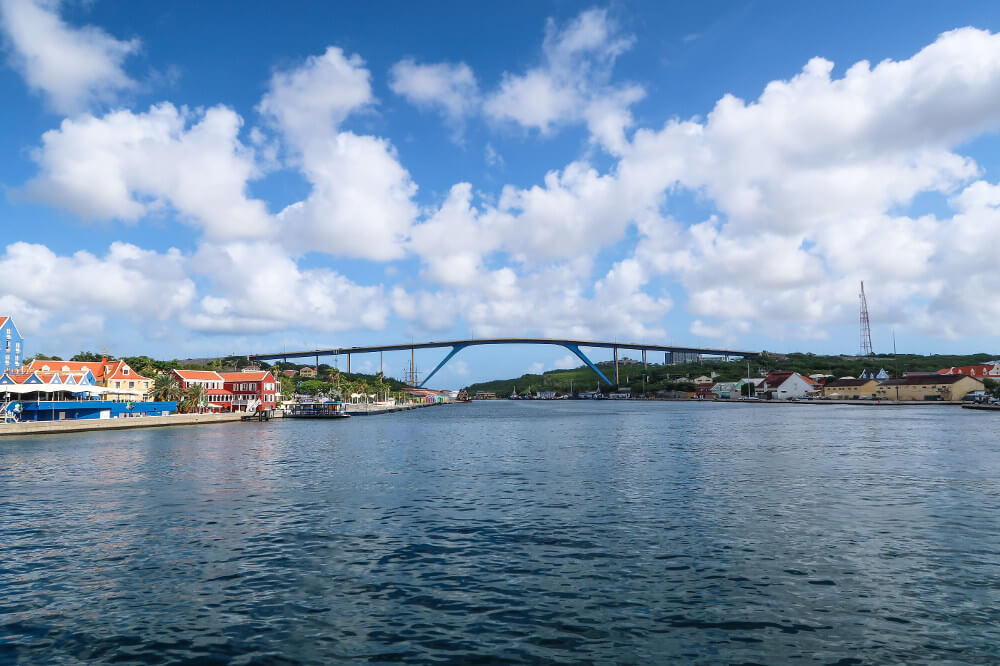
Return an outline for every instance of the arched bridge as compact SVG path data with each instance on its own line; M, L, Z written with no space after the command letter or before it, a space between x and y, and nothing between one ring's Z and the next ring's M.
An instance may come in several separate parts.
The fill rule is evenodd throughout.
M347 371L350 372L351 355L379 352L381 373L381 352L410 350L411 354L411 368L413 368L413 354L416 349L441 348L451 348L440 362L418 385L422 387L453 357L461 350L471 346L521 344L562 346L575 354L608 385L613 384L590 359L581 351L581 347L614 349L615 385L618 385L618 349L641 350L644 367L646 363L646 351L744 358L758 355L758 352L724 349L715 349L671 346L650 344L577 340L546 338L481 338L476 339L338 348L248 355L249 360L285 361L289 359L314 358L318 367L320 357L347 355Z

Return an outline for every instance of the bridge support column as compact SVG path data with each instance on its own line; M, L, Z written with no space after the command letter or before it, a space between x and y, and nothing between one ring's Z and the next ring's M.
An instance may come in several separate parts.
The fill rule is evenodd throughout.
M468 345L462 344L455 344L441 362L429 373L419 385L419 387L423 387L452 357ZM415 376L414 381L415 383Z
M319 355L317 354L315 358L315 367L318 373L319 367Z
M569 350L582 360L587 366L597 374L599 378L605 382L609 386L611 386L611 382L589 358L585 356L578 346L573 344L564 344L563 346Z
M347 374L351 374L351 355L347 353Z
M618 348L614 346L614 356L615 378L615 386L618 387L620 383L619 367L618 356Z
M383 352L379 351L379 374L383 376Z
M644 376L646 375L647 371L647 354L645 349L643 349L642 352L642 356L643 370Z

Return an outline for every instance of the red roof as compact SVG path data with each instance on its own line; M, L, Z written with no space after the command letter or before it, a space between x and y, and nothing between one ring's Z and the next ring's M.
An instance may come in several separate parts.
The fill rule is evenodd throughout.
M150 381L150 378L143 376L130 367L123 361L109 362L109 369L106 375L105 379ZM125 372L126 368L128 371L127 375Z
M217 373L227 382L243 382L264 381L270 378L272 382L274 379L269 371L255 371L225 372Z
M218 373L214 371L188 370L174 369L173 372L181 378L186 381L196 380L201 381L224 381L222 376Z
M10 371L5 374L16 384L23 384L31 378L37 374L33 372L24 372Z
M948 375L957 374L975 377L1000 377L1000 366L989 364L955 367L938 370L938 374Z
M6 322L9 318L8 316L0 316L0 327L2 327Z
M81 373L85 372L89 370L96 380L104 379L104 366L99 362L85 362L65 361L43 360L32 360L28 366L31 370L43 370L47 366L49 371ZM68 371L63 369L68 367Z

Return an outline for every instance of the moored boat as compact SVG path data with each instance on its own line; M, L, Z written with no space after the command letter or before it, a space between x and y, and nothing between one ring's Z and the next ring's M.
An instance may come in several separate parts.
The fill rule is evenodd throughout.
M300 403L295 403L287 406L284 415L285 418L348 418L351 416L347 411L347 404L340 402L304 402Z

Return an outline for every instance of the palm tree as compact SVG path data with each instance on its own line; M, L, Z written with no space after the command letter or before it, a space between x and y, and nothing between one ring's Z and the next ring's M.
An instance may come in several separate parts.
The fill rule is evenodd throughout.
M163 401L175 401L181 399L182 395L182 390L175 376L171 374L162 374L155 377L151 393L154 400Z
M191 384L184 392L183 397L178 410L184 413L189 413L196 410L201 403L202 392L200 384Z

